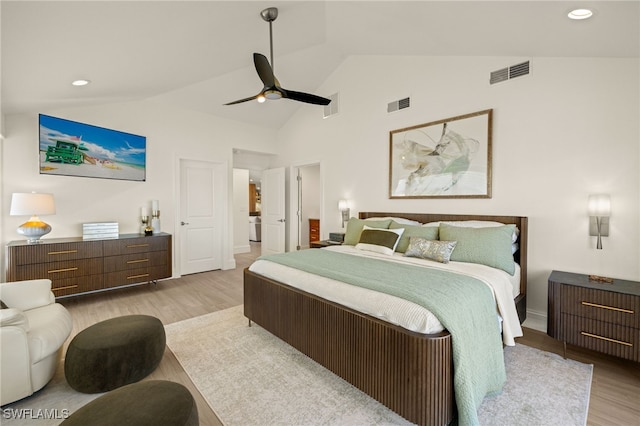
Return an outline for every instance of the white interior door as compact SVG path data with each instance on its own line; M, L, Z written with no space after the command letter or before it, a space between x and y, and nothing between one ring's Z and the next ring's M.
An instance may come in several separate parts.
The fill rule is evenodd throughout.
M286 229L285 218L285 169L282 168L264 170L262 178L262 191L261 195L262 207L262 239L261 246L263 255L281 253L285 252L285 233Z
M209 162L189 160L180 160L180 257L181 275L220 269L222 265L222 217L221 207L224 203L217 199L222 196L221 179L222 165Z

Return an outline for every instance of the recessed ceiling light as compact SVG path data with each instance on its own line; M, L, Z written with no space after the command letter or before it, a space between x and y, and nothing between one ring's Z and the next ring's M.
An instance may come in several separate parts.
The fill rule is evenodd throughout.
M593 12L591 10L582 8L580 9L575 9L568 13L568 17L571 19L576 20L582 20L587 19L593 16Z
M71 84L75 86L84 86L89 84L91 80L79 79L74 81Z

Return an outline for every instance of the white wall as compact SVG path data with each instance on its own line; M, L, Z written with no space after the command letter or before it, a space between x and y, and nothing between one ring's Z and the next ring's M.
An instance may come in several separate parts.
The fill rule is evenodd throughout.
M8 216L12 192L52 192L56 200L57 215L42 217L54 230L44 238L82 236L81 223L110 220L119 222L121 233L135 233L139 231L138 218L140 206L152 199L160 200L162 231L174 234L174 275L178 274L179 222L176 211L178 190L176 186L179 158L217 162L226 166L225 194L216 194L218 201L226 205L223 235L223 268L234 267L233 250L232 174L233 147L263 152L272 150L275 144L275 131L226 120L149 101L69 110L40 111L49 115L146 136L147 140L147 167L146 182L138 182L46 175L40 175L38 167L38 115L30 114L5 116L5 139L2 144L2 177L3 217L0 239L4 245L11 240L24 239L14 231L25 218Z
M319 159L327 172L323 174L325 229L340 229L339 216L335 211L339 199L346 198L352 201L352 216L361 211L374 211L520 215L529 217L529 267L528 308L530 316L544 318L547 307L547 278L552 269L595 274L635 280L640 279L640 184L639 59L440 57L349 57L316 92L323 94L340 93L339 113L323 121L321 108L306 105L278 133L279 165L296 164L308 158ZM393 200L388 198L389 131L481 110L493 108L493 195L491 199L443 199ZM611 194L612 210L610 237L603 239L604 250L595 250L595 237L588 237L587 196L595 191ZM488 84L490 71L531 59L531 75L494 85ZM390 114L386 112L387 102L411 96L411 108Z

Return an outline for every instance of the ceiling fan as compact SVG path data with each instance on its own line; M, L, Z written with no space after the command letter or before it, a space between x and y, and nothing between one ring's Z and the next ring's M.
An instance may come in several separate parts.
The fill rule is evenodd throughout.
M265 56L259 53L253 53L254 64L257 72L264 85L263 89L256 95L224 104L225 105L232 105L241 103L256 99L260 102L264 102L267 99L274 100L284 98L307 103L321 105L328 105L332 100L315 95L286 89L282 88L273 71L273 49L272 22L278 17L278 9L274 7L270 7L261 11L261 17L269 23L271 65Z

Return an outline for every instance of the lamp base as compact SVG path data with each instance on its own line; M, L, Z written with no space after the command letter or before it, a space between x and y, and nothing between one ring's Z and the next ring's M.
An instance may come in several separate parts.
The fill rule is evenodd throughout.
M17 232L22 235L26 237L29 244L36 244L41 242L40 238L47 234L52 230L51 226L41 221L34 215L30 220L24 223L17 228Z

